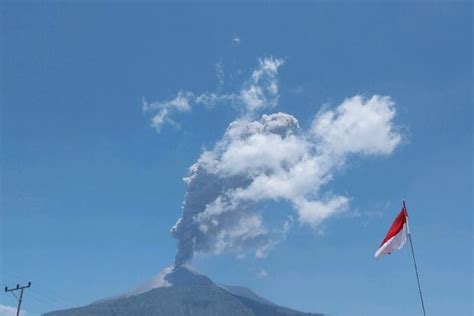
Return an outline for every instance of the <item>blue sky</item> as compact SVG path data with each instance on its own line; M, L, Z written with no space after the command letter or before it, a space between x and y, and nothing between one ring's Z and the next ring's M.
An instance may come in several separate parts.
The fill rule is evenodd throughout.
M181 91L229 93L239 91L257 67L259 58L277 57L285 62L278 70L278 106L263 109L258 115L284 112L296 117L302 130L310 130L314 116L323 109L334 109L350 96L390 95L397 113L391 122L404 139L387 155L353 157L331 174L334 179L325 185L323 192L348 197L348 207L315 227L297 221L298 214L289 202L259 202L266 224L292 214L296 221L287 235L263 258L229 252L194 256L192 267L223 283L247 286L268 299L293 308L336 315L420 315L421 311L409 248L376 262L372 255L406 198L428 315L472 315L473 188L472 155L472 8L471 2L359 3L240 4L92 3L55 3L43 4L2 2L1 165L1 286L33 281L25 296L24 308L30 316L56 309L81 305L134 288L174 261L176 243L169 231L179 217L186 188L182 178L205 149L212 149L232 121L242 115L237 106L223 103L213 107L193 106L191 111L173 113L174 124L164 124L158 133L151 125L152 114L143 112L142 101L171 100ZM13 297L1 293L0 305L15 306Z

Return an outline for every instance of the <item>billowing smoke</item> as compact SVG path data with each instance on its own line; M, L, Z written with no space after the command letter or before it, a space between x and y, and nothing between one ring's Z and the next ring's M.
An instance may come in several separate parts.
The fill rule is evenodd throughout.
M279 68L284 62L283 60L271 57L259 59L258 67L253 71L250 77L239 91L222 93L212 92L206 92L199 95L189 91L179 91L175 98L164 101L157 101L150 103L143 99L143 111L147 113L152 113L151 122L151 126L155 128L158 133L166 123L173 125L180 125L171 117L177 113L190 112L194 106L201 105L210 108L218 104L224 104L232 106L239 109L243 117L252 117L258 112L264 109L276 106L279 98L277 77ZM224 75L222 63L218 65L218 90L221 90L224 83Z
M251 253L258 257L263 257L286 236L293 223L293 215L279 225L270 227L265 223L261 204L269 201L286 202L300 224L316 227L327 218L348 209L349 197L333 194L323 189L332 180L336 171L345 166L352 156L390 155L401 142L401 136L394 125L395 107L391 98L377 95L368 98L360 96L349 98L335 108L326 108L315 114L309 128L303 130L294 116L284 113L264 114L255 120L256 112L276 106L278 98L277 71L283 61L264 58L240 92L235 94L213 95L213 100L238 100L244 110L244 115L230 123L222 138L210 150L205 150L190 168L186 178L187 190L182 209L182 216L171 229L172 235L177 239L178 249L175 259L175 267L189 262L195 253L210 253L217 254L230 251L240 255Z

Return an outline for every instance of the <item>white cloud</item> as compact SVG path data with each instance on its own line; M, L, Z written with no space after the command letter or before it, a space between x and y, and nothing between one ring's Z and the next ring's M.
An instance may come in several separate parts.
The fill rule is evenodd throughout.
M8 306L0 304L0 316L15 316L17 311L17 309L16 307ZM21 311L20 314L20 315L24 315L23 316L27 314L25 311Z
M299 216L301 222L308 223L314 226L316 226L322 222L325 219L336 213L345 211L348 206L348 198L343 196L332 196L329 200L325 201L313 200L313 201L302 198L303 199L296 199L294 202L295 207L298 209Z
M293 216L289 215L283 223L282 230L284 239L286 239L286 238L288 234L292 228L294 224L294 221Z
M233 106L241 110L244 116L253 117L257 112L267 108L276 106L278 102L278 85L277 76L279 67L285 62L283 60L271 57L259 59L258 67L254 69L250 77L239 91L224 93L220 92L224 82L224 74L222 62L216 65L216 73L218 81L218 85L217 92L206 92L199 94L187 91L180 91L175 98L165 101L157 101L150 103L143 101L143 111L151 114L151 125L159 132L165 123L169 123L175 125L179 124L172 119L174 112L191 112L193 105L201 105L207 108L211 108L218 104L224 104Z
M244 105L247 113L254 114L255 112L264 108L277 106L278 100L278 87L277 76L279 67L284 64L284 60L271 57L260 59L258 68L254 70L249 81L246 84L240 92L240 98Z
M375 96L368 98L354 96L333 109L326 108L315 115L310 130L301 129L296 118L288 114L278 113L262 116L260 120L253 120L248 117L238 119L231 123L221 140L212 149L204 151L190 170L187 179L188 189L183 208L183 216L171 230L178 241L177 264L189 260L195 252L221 253L225 251L233 251L239 254L252 251L256 257L264 257L277 243L285 238L293 220L284 223L281 227L266 228L258 204L270 200L287 202L295 211L299 222L316 228L325 220L348 209L349 197L324 192L324 188L352 155L386 155L392 153L402 139L393 122L395 114L394 103L389 97ZM262 69L274 69L279 66L265 65ZM261 76L254 73L255 78Z
M172 100L144 104L144 111L152 113L152 124L158 132L164 123L178 124L171 118L175 112L190 112L195 105L211 108L220 103L240 109L240 117L230 123L226 132L213 148L204 151L190 168L186 178L187 192L183 207L183 215L171 229L172 234L178 241L178 252L175 259L175 265L187 264L195 253L221 253L231 250L241 257L250 252L257 257L265 257L271 249L286 237L294 222L292 215L276 227L267 227L261 204L270 201L286 202L294 212L299 223L318 229L324 220L348 210L350 199L346 196L332 193L326 187L352 156L390 155L401 142L402 137L393 121L396 113L394 101L389 97L376 95L369 98L359 95L346 99L338 106L331 108L327 107L315 114L310 128L302 129L294 116L284 113L264 114L257 120L259 114L278 105L279 96L278 71L285 61L277 58L268 57L259 59L258 64L249 77L237 91L221 92L224 74L222 63L215 67L219 84L217 92L196 93L181 91Z
M313 123L312 132L321 144L322 149L330 152L335 155L343 155L352 153L375 154L390 154L401 141L401 136L390 122L395 115L394 103L390 97L375 95L368 100L359 95L345 100L341 105L334 110L329 110L321 112L316 118Z
M234 105L239 103L239 98L235 94L229 93L225 93L221 94L213 92L205 92L194 99L195 104L203 105L207 108L211 108L218 104L224 103L230 105Z
M236 46L240 45L241 41L240 37L237 36L232 39L232 43Z
M266 278L268 276L268 272L264 269L262 268L260 269L259 269L257 273L257 277L261 279Z
M175 124L175 123L170 117L173 112L187 112L191 111L191 102L194 98L193 93L186 91L180 91L175 98L167 101L158 101L150 103L143 99L143 111L148 112L153 112L151 120L151 125L159 132L163 124L167 122Z
M224 78L225 76L224 71L224 67L221 61L215 65L216 75L218 82L217 91L220 91L222 88L224 84Z

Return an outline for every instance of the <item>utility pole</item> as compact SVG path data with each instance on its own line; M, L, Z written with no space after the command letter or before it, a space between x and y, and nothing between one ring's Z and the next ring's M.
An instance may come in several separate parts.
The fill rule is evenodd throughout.
M18 302L17 311L16 316L20 316L20 311L23 298L23 295L24 289L28 288L31 286L31 282L28 282L28 285L24 286L21 286L18 284L17 283L16 288L13 288L9 289L7 285L5 288L5 292L10 292L17 298ZM15 293L15 291L20 291L20 296L18 297Z

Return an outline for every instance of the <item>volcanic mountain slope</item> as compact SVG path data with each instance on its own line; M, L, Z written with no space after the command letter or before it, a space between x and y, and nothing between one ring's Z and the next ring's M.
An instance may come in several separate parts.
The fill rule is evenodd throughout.
M50 312L43 316L149 316L153 315L176 316L223 316L322 316L323 314L301 312L277 305L259 296L247 288L234 286L226 286L215 283L207 277L192 271L184 267L169 268L144 285L124 295L100 301L82 307Z

